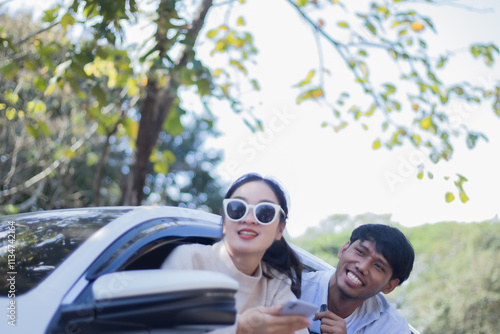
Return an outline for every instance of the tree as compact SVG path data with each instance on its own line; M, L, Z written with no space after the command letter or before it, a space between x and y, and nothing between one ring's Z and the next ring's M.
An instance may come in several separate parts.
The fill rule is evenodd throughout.
M466 224L447 222L407 229L405 233L410 239L415 248L417 254L415 268L409 281L409 285L405 287L404 303L410 306L412 316L417 321L413 323L425 333L494 333L500 324L496 309L500 304L499 257L496 255L500 247L498 236L500 232L500 227L498 219L493 219L488 221Z
M132 154L131 144L136 133L137 125L126 108L133 108L135 102L109 81L132 81L126 76L131 74L127 56L121 59L123 52L112 47L99 49L100 58L84 69L76 67L77 59L72 59L74 46L65 37L64 31L55 27L45 29L33 22L31 15L19 12L14 19L5 14L0 16L1 26L4 32L14 31L35 39L34 43L10 43L11 47L3 48L0 58L5 75L0 82L0 107L3 111L0 115L0 136L3 144L0 153L2 160L0 171L0 211L8 213L23 211L94 205L117 205L121 197L120 183L124 166L128 164ZM205 149L200 145L207 137L217 135L213 130L213 119L208 113L192 116L186 127L190 130L184 134L180 131L162 134L173 140L163 145L159 156L150 165L149 179L155 179L157 169L166 174L170 170L166 180L179 178L181 171L188 166L197 173L188 178L180 185L168 183L169 193L177 193L181 198L174 199L167 195L160 196L164 203L190 206L190 202L209 211L220 206L219 185L210 174L210 169L220 161L220 152ZM98 109L98 100L106 96L110 97L109 103L105 109ZM155 183L154 195L163 194L167 185ZM95 87L89 87L93 77L108 83ZM82 72L89 73L86 79L73 74ZM60 70L66 66L75 67L74 71ZM186 162L193 152L197 153L196 158ZM145 199L150 203L157 203L149 195ZM61 89L56 89L60 82L66 82ZM63 79L51 77L55 72ZM53 89L52 93L44 95L48 89ZM175 119L169 127L175 129ZM115 66L122 72L112 71ZM162 156L171 157L167 162ZM178 114L186 113L179 108Z
M258 90L258 81L252 78L248 68L256 51L251 32L245 30L245 17L231 17L231 9L246 1L231 1L216 3L206 0L189 1L159 0L143 7L133 0L75 0L68 6L59 5L45 13L44 21L47 26L58 26L72 35L73 45L70 60L59 65L45 91L46 96L55 93L55 88L81 91L78 82L83 80L95 101L86 111L99 125L109 122L108 133L121 126L131 131L129 118L120 116L120 110L136 109L139 122L137 137L131 135L134 154L127 180L122 187L121 204L140 204L150 161L162 130L184 132L179 109L188 95L191 99L196 93L201 109L210 109L211 100L224 100L234 112L241 114L245 122L254 130L262 129L264 125L252 116L248 106L241 103L239 92L247 87ZM355 92L342 92L338 95L329 92L327 75L333 70L323 61L297 84L298 92L297 103L316 101L330 106L335 119L324 123L338 132L347 126L349 116L366 127L370 118L381 124L382 135L372 143L373 149L410 145L425 152L433 163L450 160L454 151L452 137L464 136L468 147L473 148L484 135L461 124L457 125L451 121L446 107L453 99L470 104L491 101L493 111L500 116L500 88L494 84L488 87L477 87L465 82L447 83L439 76L453 54L435 55L429 50L423 32L435 30L432 19L420 14L413 2L400 0L363 2L364 9L347 10L355 4L338 1L287 0L318 38L329 46L329 51L337 54L360 88ZM155 32L145 37L139 53L136 46L127 45L127 27L147 20ZM470 45L471 56L482 58L486 66L491 66L499 49L493 44ZM225 21L211 27L205 27L206 35L199 35L210 11L213 6L226 6L228 11ZM211 44L211 55L223 59L219 67L209 69L198 55L198 44ZM400 69L399 76L390 79L374 77L371 73L375 65L373 60ZM463 188L465 176L457 175L456 186L462 202L469 200ZM331 12L341 13L345 19L328 23L324 17ZM360 94L371 98L365 106L354 102ZM1 43L14 50L11 37L2 37ZM424 178L425 166L421 164L418 177ZM455 195L448 193L447 200L452 201ZM427 0L430 5L436 2Z

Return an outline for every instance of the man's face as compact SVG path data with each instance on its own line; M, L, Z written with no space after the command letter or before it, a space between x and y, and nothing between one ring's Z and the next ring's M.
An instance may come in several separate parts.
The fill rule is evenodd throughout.
M374 242L365 240L364 241L356 240L353 244L347 243L339 250L339 261L335 275L335 282L336 286L343 298L350 299L364 300L371 297L380 292L387 293L391 292L399 283L399 279L391 279L393 271L390 265L383 255L377 252Z

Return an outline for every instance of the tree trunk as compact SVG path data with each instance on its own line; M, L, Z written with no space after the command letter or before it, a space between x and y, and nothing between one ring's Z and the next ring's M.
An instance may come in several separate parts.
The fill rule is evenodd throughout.
M125 183L122 188L122 197L120 203L122 205L141 205L144 193L143 190L149 165L149 158L156 144L164 122L167 116L170 111L178 90L178 85L170 72L167 76L166 84L160 88L158 82L155 78L155 74L150 72L146 89L146 95L140 110L141 118L139 123L139 127L133 164ZM192 41L195 41L204 23L208 11L212 5L212 0L203 0L194 16L192 24L187 34ZM159 57L162 59L167 56L167 50L163 46L165 45L162 41L166 40L165 29L159 25L162 21L161 14L165 8L169 8L168 0L162 0L157 11L160 15L156 36L157 46L156 48L160 53ZM185 47L178 60L175 65L174 72L186 66L189 59L195 54L191 47Z

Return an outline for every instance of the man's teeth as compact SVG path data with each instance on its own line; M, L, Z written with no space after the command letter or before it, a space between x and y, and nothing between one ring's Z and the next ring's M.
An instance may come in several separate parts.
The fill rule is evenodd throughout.
M348 272L347 275L348 278L353 282L358 285L362 285L362 283L355 275L350 272Z

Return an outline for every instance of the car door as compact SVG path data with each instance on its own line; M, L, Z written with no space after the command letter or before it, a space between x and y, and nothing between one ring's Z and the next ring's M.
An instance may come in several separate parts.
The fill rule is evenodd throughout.
M72 332L86 333L119 332L148 333L154 331L173 333L199 333L234 323L236 313L234 305L234 294L237 288L234 280L218 276L209 278L194 271L179 273L170 273L159 268L170 251L180 244L195 243L211 244L220 239L221 232L220 219L214 215L207 220L193 212L186 216L172 216L170 209L169 216L152 218L139 223L118 238L91 264L82 280L67 295L52 320L48 330L49 333ZM105 286L104 297L96 291ZM150 292L141 287L157 287ZM191 281L191 285L186 287L186 281Z

